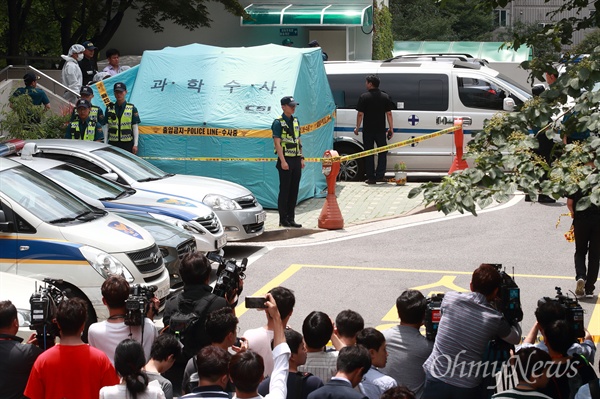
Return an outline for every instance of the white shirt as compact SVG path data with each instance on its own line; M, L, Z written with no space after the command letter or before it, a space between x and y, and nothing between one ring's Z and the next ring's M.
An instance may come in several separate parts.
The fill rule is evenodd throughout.
M99 399L126 399L131 397L127 390L126 385L122 384L117 385L102 387L99 394ZM162 390L158 381L151 381L148 385L146 391L138 394L136 399L165 399L165 396Z
M142 343L146 359L150 359L150 351L153 343L158 334L157 330L152 320L145 318L143 342L141 335L142 326L127 326L124 322L112 323L105 321L94 323L90 326L88 333L88 340L90 345L99 349L107 355L112 364L114 364L114 358L115 350L118 344L125 339L130 338Z
M274 361L273 359L274 355L271 349L271 343L274 337L274 332L263 327L247 330L242 336L248 340L248 348L257 353L263 358L265 368L264 373L264 377L271 375L274 367Z

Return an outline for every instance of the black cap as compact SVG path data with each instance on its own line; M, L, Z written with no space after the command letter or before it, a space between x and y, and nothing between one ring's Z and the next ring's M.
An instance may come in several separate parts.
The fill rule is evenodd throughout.
M98 48L90 41L86 41L82 43L83 47L87 50L96 49Z
M310 47L318 47L320 46L317 40L313 40L308 43L309 48Z
M296 102L292 96L286 96L281 99L281 105L285 105L296 106L300 104Z
M80 94L83 95L93 95L93 92L90 86L82 86L80 90Z
M76 104L76 108L84 107L87 108L91 108L91 105L89 101L84 99L79 99Z
M114 86L114 91L126 91L127 89L125 84L121 82L116 82Z
M24 75L23 79L25 82L26 83L30 83L34 81L36 81L40 79L40 77L31 72L29 72Z

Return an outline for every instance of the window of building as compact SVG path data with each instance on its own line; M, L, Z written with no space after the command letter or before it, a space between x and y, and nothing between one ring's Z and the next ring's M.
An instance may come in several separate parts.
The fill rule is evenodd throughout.
M498 10L494 10L494 23L496 27L504 27L508 26L508 14L507 10L496 9Z

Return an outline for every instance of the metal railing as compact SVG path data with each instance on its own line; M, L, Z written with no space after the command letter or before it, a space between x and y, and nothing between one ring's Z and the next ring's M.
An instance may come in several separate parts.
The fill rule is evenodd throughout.
M46 88L51 91L56 95L62 97L65 92L68 91L74 94L77 98L81 97L79 93L65 86L60 82L43 72L34 67L30 66L17 66L9 65L1 70L0 71L0 80L17 79L22 79L22 75L18 78L14 73L12 77L10 73L12 71L22 70L26 72L31 71L37 75L45 79L42 85ZM50 84L46 84L46 80L50 82L52 87L50 87Z

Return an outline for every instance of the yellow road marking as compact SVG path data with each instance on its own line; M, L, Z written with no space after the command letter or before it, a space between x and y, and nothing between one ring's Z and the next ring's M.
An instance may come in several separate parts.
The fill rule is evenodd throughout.
M446 287L450 290L460 292L464 292L469 291L458 286L454 283L456 276L447 275L449 273L459 275L471 275L472 272L440 270L414 269L404 269L380 267L341 266L321 265L293 264L254 293L251 295L253 296L266 294L269 290L280 285L303 268L342 270L382 271L412 273L445 274L441 279L434 283L414 287L411 289L422 290L440 287ZM598 297L594 310L589 320L588 330L596 343L600 342L600 305L600 297ZM397 313L394 305L381 320L393 323L379 325L375 328L379 330L384 330L397 324L398 320ZM526 274L510 274L514 277L561 280L572 280L572 276L566 276ZM243 302L236 307L235 311L238 318L248 310ZM440 291L433 291L429 293L435 293Z
M254 293L251 296L265 295L268 291L275 287L280 286L285 281L301 269L303 267L300 265L292 264L285 270ZM245 303L240 303L235 309L235 313L238 318L245 313L248 309L245 307Z

